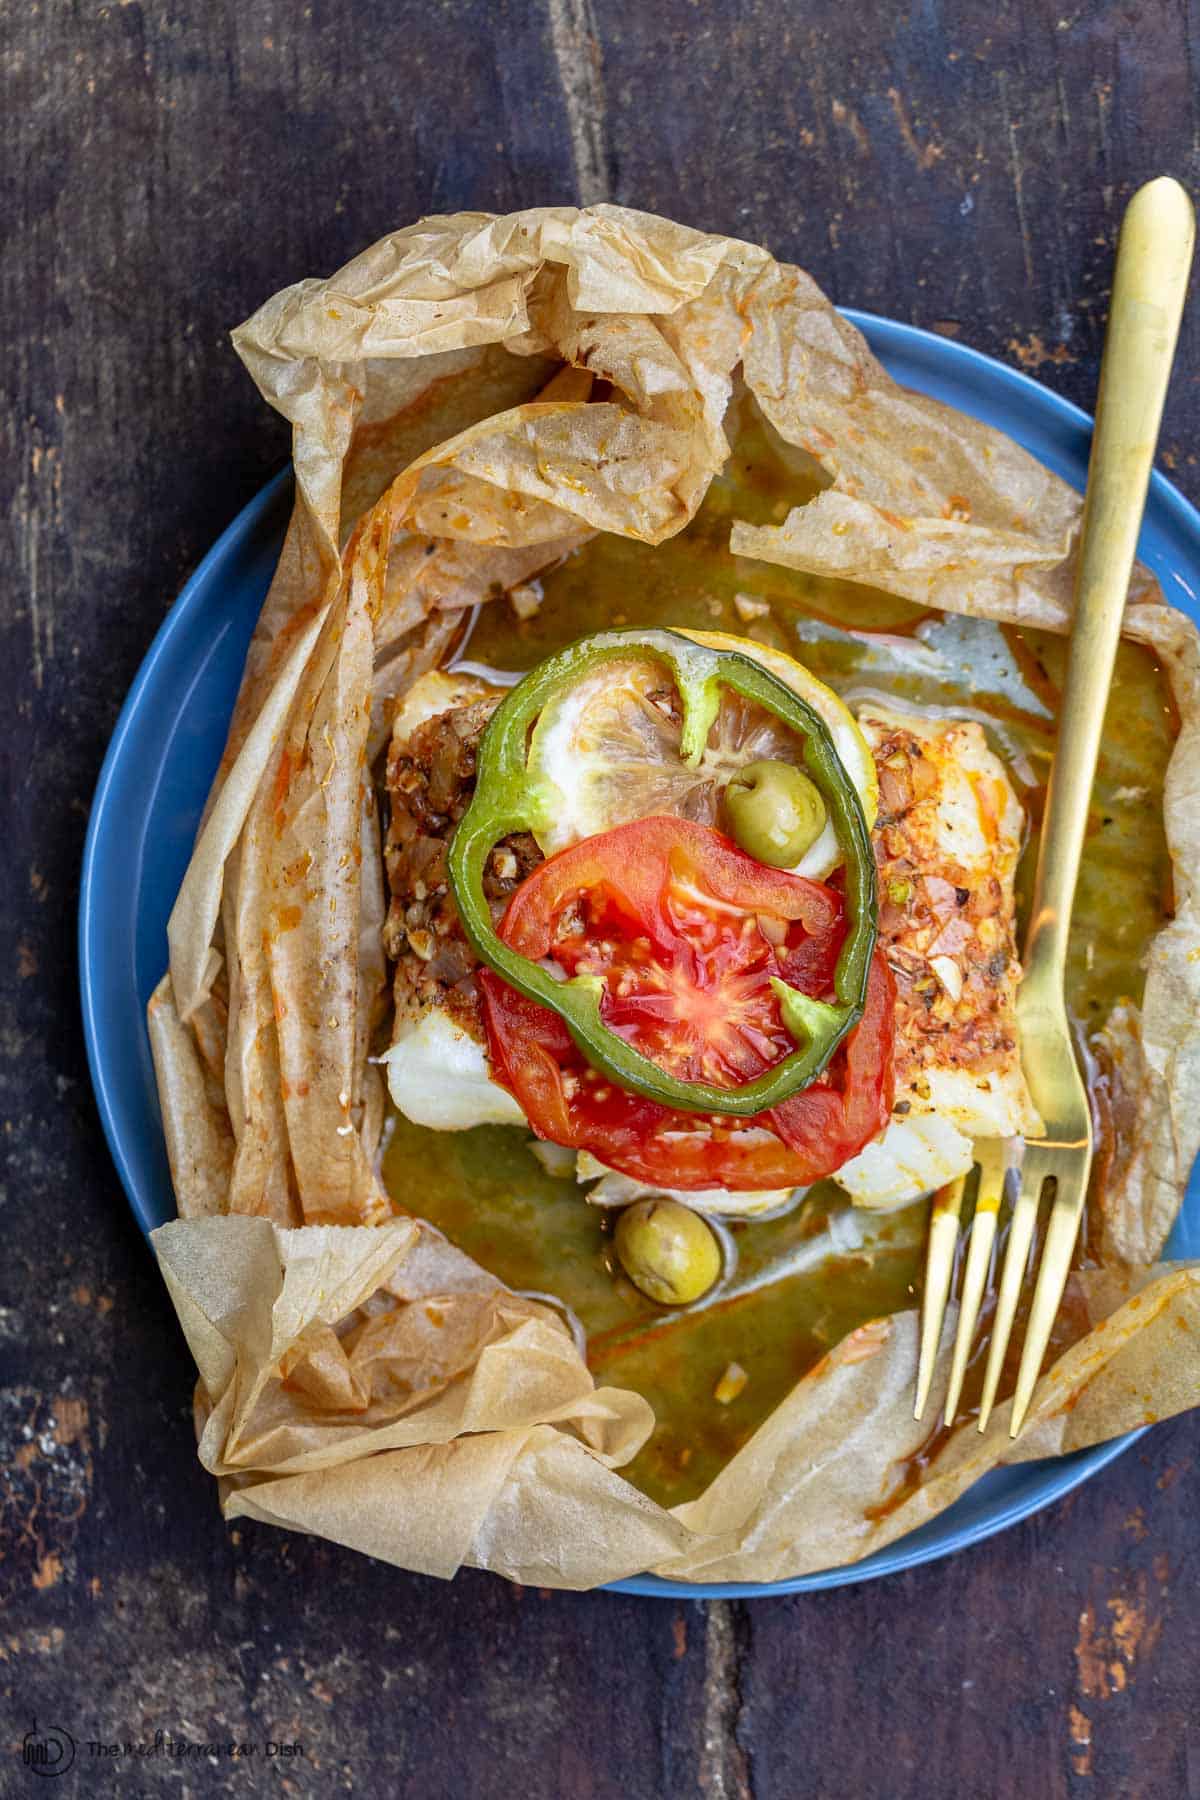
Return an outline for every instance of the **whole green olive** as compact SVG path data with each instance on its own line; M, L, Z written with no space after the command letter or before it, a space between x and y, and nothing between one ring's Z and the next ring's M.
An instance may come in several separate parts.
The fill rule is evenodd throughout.
M731 834L740 847L760 862L778 868L793 868L817 839L826 825L827 813L824 799L813 781L797 767L776 759L761 759L748 764L731 778L724 792L724 803Z
M684 1205L669 1199L646 1199L629 1206L618 1217L615 1234L616 1255L629 1278L646 1296L660 1304L682 1306L699 1298L713 1286L721 1272L721 1251L716 1237L704 1219Z

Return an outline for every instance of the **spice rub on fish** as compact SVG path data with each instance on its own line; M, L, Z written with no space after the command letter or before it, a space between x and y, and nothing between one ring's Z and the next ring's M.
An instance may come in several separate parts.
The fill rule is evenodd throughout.
M398 1020L416 1017L430 1005L446 1005L480 1036L472 975L476 965L449 892L446 858L449 837L472 797L478 741L503 692L471 676L448 675L439 671L424 675L414 684L395 722L388 757L386 785L391 809L384 853L392 902L384 926L384 949L395 965L395 998ZM497 916L521 879L543 858L532 837L522 832L496 847L485 875L485 890Z
M388 754L386 780L389 816L384 855L391 897L383 932L384 951L394 966L394 1043L387 1057L389 1085L396 1105L417 1123L444 1130L464 1129L483 1123L522 1123L524 1116L513 1098L490 1078L484 1051L484 1034L474 979L477 961L464 933L449 888L446 854L453 829L465 811L473 791L477 743L504 691L472 676L432 671L414 683L396 717ZM520 880L543 858L531 836L519 833L495 846L484 878L485 891L497 918Z
M897 981L896 1101L890 1126L835 1176L859 1204L880 1207L904 1204L969 1168L973 1136L1012 1136L1036 1125L1017 1055L1013 1002L1019 971L1013 948L1013 882L1024 820L1002 764L988 748L980 725L870 707L858 720L878 768L880 808L874 831L880 895L880 940ZM391 812L385 853L392 896L384 942L395 969L395 1028L388 1070L393 1099L411 1119L438 1129L462 1129L485 1122L522 1122L517 1102L489 1076L474 979L475 960L448 892L447 841L471 798L478 740L503 692L476 677L435 672L416 682L395 722L386 775ZM531 836L520 833L496 846L484 886L497 918L511 893L542 857Z
M1021 972L1014 948L1014 879L1022 842L1023 815L1002 763L990 750L980 724L872 707L861 708L858 721L875 759L881 794L873 836L879 873L879 938L895 977L897 994L894 1115L885 1132L838 1172L837 1179L859 1204L882 1208L903 1205L966 1172L972 1162L971 1139L1017 1136L1040 1125L1021 1071L1013 1003Z
M879 875L879 937L895 976L897 992L896 1076L897 1110L941 1110L952 1093L973 1112L973 1130L990 1118L994 1135L1012 1135L1034 1124L1021 1078L1013 1005L1021 971L1014 952L1014 878L1021 847L1023 815L1002 765L989 749L980 724L874 711L860 713L860 724L874 755L880 783L880 807L873 834Z

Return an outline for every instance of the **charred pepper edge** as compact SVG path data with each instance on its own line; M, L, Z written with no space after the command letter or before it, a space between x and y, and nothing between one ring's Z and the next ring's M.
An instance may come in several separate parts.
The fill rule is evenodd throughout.
M496 709L479 744L474 795L451 840L448 857L450 885L466 935L480 960L518 991L561 1016L583 1057L624 1089L681 1111L751 1117L777 1106L816 1081L862 1015L877 931L876 873L870 835L861 801L839 758L828 727L813 707L757 663L737 652L709 648L668 630L596 633L549 658L525 676ZM482 882L488 857L498 840L516 831L536 831L548 821L554 791L531 782L526 766L529 729L548 700L600 662L632 655L662 663L671 675L682 705L681 753L692 767L699 763L725 687L764 706L803 737L805 766L826 801L847 872L845 902L850 926L835 967L834 988L838 1004L816 1016L809 997L787 988L805 1004L789 1009L808 1037L803 1045L756 1079L729 1089L672 1077L607 1027L599 1014L603 983L594 976L563 980L505 945L495 931Z

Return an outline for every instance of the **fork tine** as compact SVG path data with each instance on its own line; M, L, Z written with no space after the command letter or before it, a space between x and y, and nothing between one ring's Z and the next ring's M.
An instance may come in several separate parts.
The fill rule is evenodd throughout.
M1080 1225L1087 1189L1090 1157L1083 1156L1069 1172L1057 1171L1057 1190L1051 1212L1020 1363L1010 1424L1010 1435L1015 1438L1024 1421L1049 1340L1050 1334L1063 1294Z
M977 1141L974 1147L980 1174L963 1280L954 1350L944 1406L944 1424L949 1428L956 1414L970 1348L973 1341L992 1255L1005 1179L1012 1152L1009 1140L986 1139Z
M1045 1170L1043 1160L1035 1153L1035 1146L1026 1145L1020 1191L1012 1211L1009 1237L989 1349L978 1423L979 1432L985 1431L991 1414L1029 1257Z
M922 1311L920 1350L914 1418L920 1421L925 1410L934 1372L954 1266L963 1196L967 1177L964 1173L935 1194L929 1224L926 1271Z

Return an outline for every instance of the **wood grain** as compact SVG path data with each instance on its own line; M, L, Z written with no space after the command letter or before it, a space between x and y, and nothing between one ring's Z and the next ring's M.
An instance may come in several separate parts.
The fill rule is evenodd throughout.
M394 0L212 0L199 5L0 0L4 79L0 124L9 190L0 289L7 386L0 661L7 853L0 868L0 1076L7 1253L0 1268L0 1532L1 1792L25 1791L18 1746L35 1717L71 1731L81 1758L60 1792L121 1783L131 1792L420 1795L878 1797L985 1795L1200 1797L1200 1558L1195 1527L1200 1426L1194 1417L1158 1429L1077 1495L970 1553L886 1582L790 1600L711 1606L523 1592L478 1575L447 1586L377 1568L330 1545L248 1526L228 1532L193 1456L187 1356L99 1135L82 1053L73 952L76 878L89 798L121 698L172 595L213 538L287 454L283 427L263 410L227 346L227 331L284 281L330 269L375 236L424 212L604 196L761 240L807 267L839 300L915 321L1010 360L1083 404L1093 392L1115 224L1134 184L1163 169L1197 186L1197 4L977 0L831 8L773 0ZM152 1738L156 1728L181 1735L302 1741L304 1757L104 1770L83 1753L86 1739ZM1195 498L1200 321L1185 328L1162 460Z

